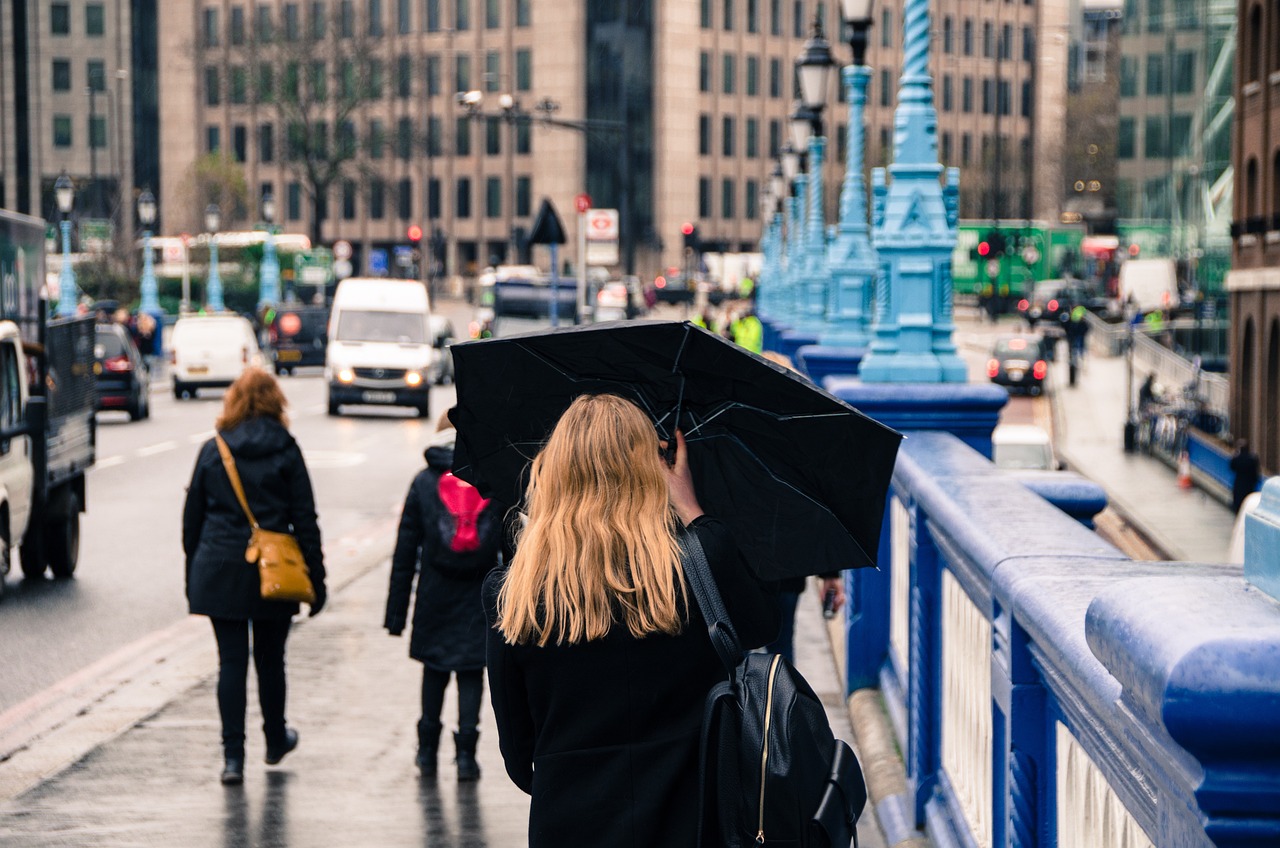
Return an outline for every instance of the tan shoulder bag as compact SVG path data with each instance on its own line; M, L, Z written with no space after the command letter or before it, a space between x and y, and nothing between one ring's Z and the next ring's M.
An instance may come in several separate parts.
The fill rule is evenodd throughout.
M219 433L215 439L233 489L252 529L252 535L244 557L247 562L259 566L261 596L267 600L315 603L315 594L303 554L294 536L261 528L250 508L230 449Z

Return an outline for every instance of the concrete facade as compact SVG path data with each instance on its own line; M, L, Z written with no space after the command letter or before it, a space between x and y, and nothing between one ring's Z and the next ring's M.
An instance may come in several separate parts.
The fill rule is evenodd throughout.
M1249 440L1268 474L1280 470L1280 333L1280 3L1240 0L1237 13L1243 23L1237 51L1235 139L1233 152L1236 185L1233 236L1233 268L1227 279L1231 316L1231 418L1234 434Z

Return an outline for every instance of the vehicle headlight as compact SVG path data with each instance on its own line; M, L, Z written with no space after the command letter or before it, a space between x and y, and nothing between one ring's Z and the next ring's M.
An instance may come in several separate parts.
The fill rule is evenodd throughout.
M416 387L422 384L423 380L423 375L420 371L412 370L406 371L404 379L407 386L412 387Z
M352 383L354 380L354 373L352 369L348 368L344 368L339 370L337 375L339 382L346 383Z

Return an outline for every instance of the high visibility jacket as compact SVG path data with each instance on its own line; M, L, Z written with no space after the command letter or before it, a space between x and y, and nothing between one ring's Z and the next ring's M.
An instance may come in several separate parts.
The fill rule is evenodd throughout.
M734 321L731 326L731 330L735 343L755 353L761 353L763 349L763 327L758 318L753 315L748 315Z

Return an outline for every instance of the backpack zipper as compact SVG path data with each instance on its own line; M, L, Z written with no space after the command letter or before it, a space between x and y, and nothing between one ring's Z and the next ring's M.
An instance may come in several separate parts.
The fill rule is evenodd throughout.
M764 827L765 791L769 741L772 713L774 685L781 654L773 655L768 678L765 716L764 721L761 758L759 802L758 807L758 832L756 836L756 844L761 845L765 844Z

